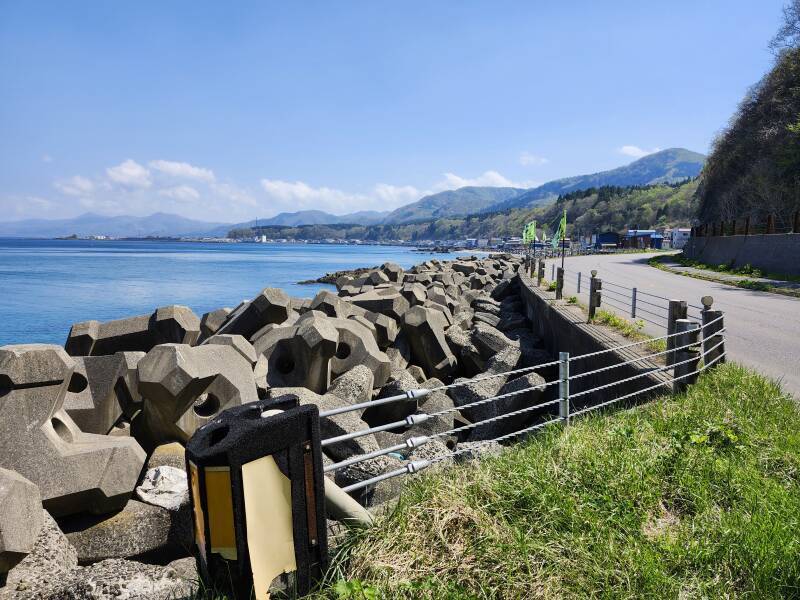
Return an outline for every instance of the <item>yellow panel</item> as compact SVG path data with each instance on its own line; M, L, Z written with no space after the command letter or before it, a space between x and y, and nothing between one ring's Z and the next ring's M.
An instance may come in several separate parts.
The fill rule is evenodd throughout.
M264 600L269 598L268 589L273 580L282 573L296 571L296 565L293 536L291 489L291 481L281 472L272 456L265 456L242 466L242 472L247 530L247 538L256 600Z
M229 560L237 560L230 471L230 467L205 467L205 482L211 550L212 553L217 553Z
M198 470L196 464L189 462L190 472L190 484L194 510L195 541L197 546L204 561L206 560L205 520L202 508Z

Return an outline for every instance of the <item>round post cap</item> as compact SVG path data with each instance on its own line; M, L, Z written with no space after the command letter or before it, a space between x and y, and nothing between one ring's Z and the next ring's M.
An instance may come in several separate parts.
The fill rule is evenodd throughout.
M703 304L704 308L708 309L713 305L713 301L714 301L713 297L709 295L701 297L701 303Z

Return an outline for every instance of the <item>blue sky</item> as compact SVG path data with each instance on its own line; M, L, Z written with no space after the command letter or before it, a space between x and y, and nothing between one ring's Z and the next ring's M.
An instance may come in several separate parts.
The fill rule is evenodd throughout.
M448 2L230 2L178 1L52 2L0 0L0 220L70 217L85 212L145 215L159 210L207 220L233 222L311 207L341 213L363 209L387 210L417 199L425 193L472 184L529 186L555 178L613 168L654 149L680 146L705 153L746 92L771 66L767 43L781 22L781 0L606 1Z

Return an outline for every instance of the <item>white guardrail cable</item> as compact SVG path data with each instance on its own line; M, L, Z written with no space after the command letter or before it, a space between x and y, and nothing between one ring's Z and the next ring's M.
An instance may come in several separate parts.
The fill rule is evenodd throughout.
M478 453L491 444L497 443L535 431L556 423L564 422L565 418L557 417L492 439L478 442L473 446L459 450L451 454L439 456L431 459L413 460L398 469L341 488L346 492L356 491L395 477L415 474L432 465L447 460L452 460L465 453ZM599 410L622 401L673 383L690 376L696 376L712 366L726 355L724 351L697 370L680 376L670 378L656 384L574 412L570 412L569 419ZM560 398L555 400L503 415L507 417L518 415L528 411L556 404L562 400ZM701 354L679 364L698 360L713 352L726 342L723 337L721 341ZM570 395L571 399L592 391L597 391L622 382L617 382L613 384L602 386L576 394ZM476 427L482 424L499 420L504 416L498 416L476 423L470 424L468 428ZM355 464L353 460L362 457L356 457L331 466ZM416 446L407 444L398 444L395 449L412 448ZM456 428L448 433L455 432L464 428ZM325 471L332 470L329 466ZM697 345L690 344L685 347ZM377 455L374 451L371 455Z

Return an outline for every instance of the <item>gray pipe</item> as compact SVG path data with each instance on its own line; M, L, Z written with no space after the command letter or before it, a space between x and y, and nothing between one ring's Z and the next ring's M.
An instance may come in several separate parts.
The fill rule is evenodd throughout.
M368 511L330 479L325 477L325 502L326 508L329 518L344 523L349 526L366 527L370 527L373 523L373 519Z

